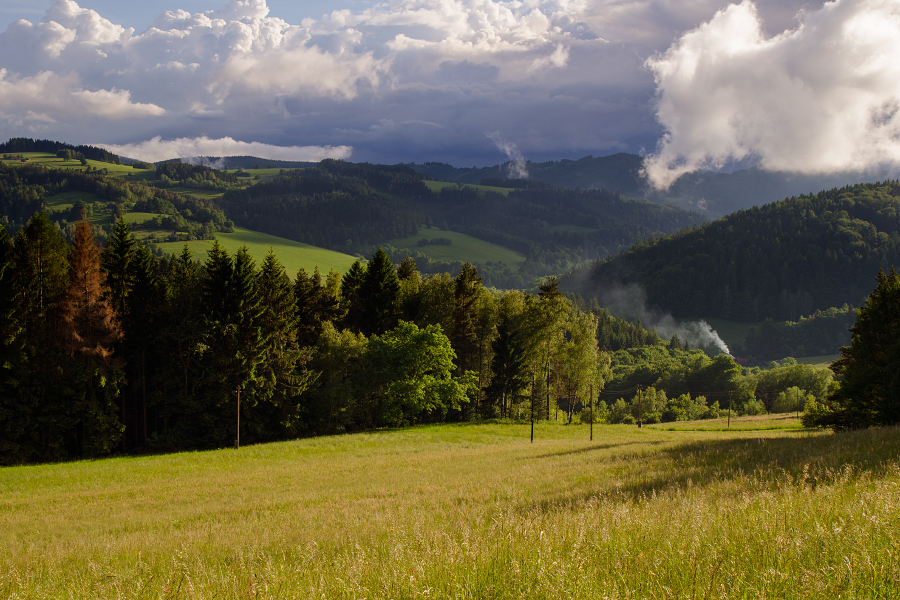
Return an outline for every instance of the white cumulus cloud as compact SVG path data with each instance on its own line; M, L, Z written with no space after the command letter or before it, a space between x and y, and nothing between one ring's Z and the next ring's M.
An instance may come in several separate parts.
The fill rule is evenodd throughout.
M276 160L317 162L327 158L346 159L352 155L352 148L347 146L293 146L285 147L256 142L243 142L228 137L213 139L205 137L164 140L159 136L139 143L118 145L102 144L105 148L119 155L151 162L177 158L187 158L205 156L254 156L265 159Z
M12 120L18 114L26 114L30 120L50 122L94 116L115 120L160 116L166 113L164 109L153 104L132 102L130 91L113 89L88 90L81 87L75 75L59 75L46 71L31 77L17 77L0 67L0 115Z
M738 161L756 160L765 169L808 173L858 170L900 164L900 4L895 0L838 0L800 14L800 25L777 35L766 35L755 3L746 0L718 11L712 19L685 34L665 52L646 61L656 80L658 99L656 115L666 131L653 155L648 158L646 172L656 187L667 187L680 175L701 168L715 168Z

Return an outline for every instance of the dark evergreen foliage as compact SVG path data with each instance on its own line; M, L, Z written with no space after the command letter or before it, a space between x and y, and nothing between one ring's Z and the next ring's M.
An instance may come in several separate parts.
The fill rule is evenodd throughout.
M852 338L851 345L841 349L841 356L831 366L840 381L840 385L828 399L826 409L811 419L815 425L832 427L837 430L899 424L900 420L900 277L892 267L888 275L880 270L876 278L877 286L858 311L855 325L851 328Z
M846 304L854 307L865 297L870 279L880 269L900 262L900 184L890 182L882 184L862 184L787 200L739 212L709 224L665 237L643 240L622 253L597 265L591 273L591 285L582 290L586 294L615 285L638 283L645 289L650 304L670 311L676 316L702 315L750 322L768 319L796 321L802 316Z
M28 153L33 152L56 153L62 150L69 150L91 160L120 164L120 160L118 156L101 148L84 145L75 146L61 142L46 140L36 140L29 138L12 138L5 143L0 145L0 153Z

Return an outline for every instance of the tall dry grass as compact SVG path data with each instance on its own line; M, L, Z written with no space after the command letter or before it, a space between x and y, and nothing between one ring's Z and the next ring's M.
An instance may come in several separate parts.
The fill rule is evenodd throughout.
M0 598L900 598L900 429L884 429L841 434L771 431L722 432L641 430L625 426L595 427L595 441L587 442L587 426L539 425L535 444L528 444L526 425L469 425L433 427L316 439L222 451L3 469L0 473Z

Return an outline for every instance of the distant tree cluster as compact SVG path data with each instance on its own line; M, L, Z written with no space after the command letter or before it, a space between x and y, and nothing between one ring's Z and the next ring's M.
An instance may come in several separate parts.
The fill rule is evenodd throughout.
M759 326L751 328L744 342L734 350L744 357L752 357L760 361L771 361L786 356L816 356L836 354L841 347L850 343L849 329L856 320L856 309L846 304L841 308L833 307L824 311L817 311L807 317L802 317L797 321L775 322L769 319Z
M112 210L115 215L121 215L127 210L156 213L164 216L140 226L167 229L185 234L185 239L210 239L219 231L228 232L233 230L233 224L215 203L195 196L180 194L117 178L75 170L49 169L40 165L0 166L0 214L4 215L14 231L22 227L35 212L45 209L46 200L54 194L69 192L82 192L102 199L105 203L100 210ZM87 203L76 200L74 209L66 210L48 211L48 218L57 223L65 230L71 229L63 221L73 222L79 219L81 210L90 210Z
M38 152L56 154L61 151L69 151L73 157L83 158L96 161L120 164L120 160L118 156L101 148L83 145L75 146L65 143L48 140L36 140L29 138L12 138L5 143L0 144L0 153L27 153Z

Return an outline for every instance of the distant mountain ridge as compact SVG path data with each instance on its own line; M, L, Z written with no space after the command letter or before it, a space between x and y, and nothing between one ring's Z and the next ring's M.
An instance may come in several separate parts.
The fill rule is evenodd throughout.
M743 209L759 206L787 198L860 183L873 183L898 177L900 171L852 172L824 175L807 175L770 171L754 168L725 173L702 171L686 174L677 180L670 189L662 192L651 190L647 181L641 174L644 159L636 154L619 153L601 157L587 156L577 160L563 160L538 163L526 162L526 168L531 179L573 189L604 189L632 197L670 204L715 218ZM484 180L510 177L510 162L488 167L457 168L443 163L427 162L422 164L407 164L414 170L433 179L464 183L477 184Z

